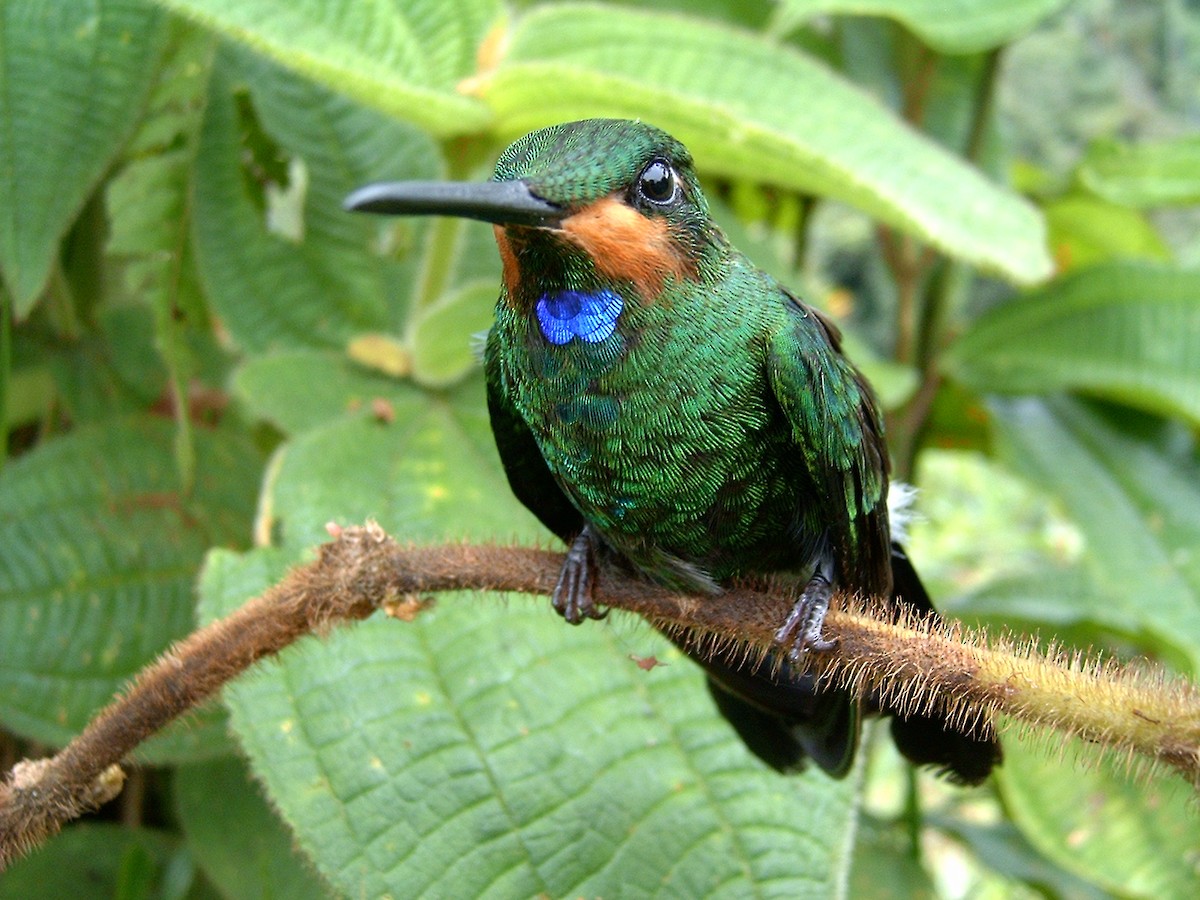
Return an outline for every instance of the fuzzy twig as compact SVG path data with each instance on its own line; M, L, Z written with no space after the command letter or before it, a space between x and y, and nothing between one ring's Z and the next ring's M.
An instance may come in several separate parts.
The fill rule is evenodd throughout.
M49 759L19 763L0 785L0 869L57 831L67 821L117 795L123 779L118 764L140 742L210 696L250 666L308 634L323 633L336 624L363 619L381 607L402 619L419 610L421 594L455 590L486 590L546 594L554 588L563 556L546 551L494 546L401 547L374 525L363 528L331 529L335 539L321 547L315 560L293 570L279 583L232 614L181 641L147 669L68 746ZM904 711L942 709L962 724L987 729L993 714L1001 713L1036 726L1049 727L1140 754L1177 769L1194 784L1200 784L1200 694L1190 685L1143 679L1111 667L1036 655L1030 646L986 646L982 636L926 620L905 619L895 623L870 605L842 597L826 619L825 634L837 640L836 650L808 656L817 673L859 692L875 691ZM599 598L605 605L638 613L656 625L712 647L737 642L750 655L768 651L795 598L768 585L736 587L719 598L684 596L608 569L602 575Z

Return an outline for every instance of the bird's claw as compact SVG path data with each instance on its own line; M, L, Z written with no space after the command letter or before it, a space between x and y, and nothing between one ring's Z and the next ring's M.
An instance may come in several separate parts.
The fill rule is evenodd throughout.
M814 574L795 603L786 621L775 633L775 642L788 650L789 660L799 662L807 651L828 651L834 648L838 642L824 638L823 626L833 592L831 583L820 574Z
M600 608L594 601L596 564L594 539L590 527L585 527L569 548L557 583L552 596L552 606L569 624L578 625L585 619L604 619L609 610Z

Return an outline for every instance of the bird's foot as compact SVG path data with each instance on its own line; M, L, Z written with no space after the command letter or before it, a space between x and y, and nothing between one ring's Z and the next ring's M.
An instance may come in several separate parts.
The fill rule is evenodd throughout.
M789 659L797 663L807 651L827 651L836 647L836 641L827 640L823 635L823 626L833 592L832 584L822 572L818 570L805 586L782 627L775 634L775 642L787 649Z
M596 538L589 525L584 527L569 549L552 597L552 606L568 623L578 625L585 619L603 619L608 613L607 609L600 609L594 599L597 569L596 554Z

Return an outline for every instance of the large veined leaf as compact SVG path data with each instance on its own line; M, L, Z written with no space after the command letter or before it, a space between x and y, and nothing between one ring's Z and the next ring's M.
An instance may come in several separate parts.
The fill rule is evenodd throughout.
M1083 270L1018 300L998 306L977 320L949 351L945 362L955 377L983 391L1026 393L1074 389L1100 395L1169 415L1181 415L1200 423L1200 367L1197 363L1200 340L1200 273L1133 263L1112 263Z
M1047 401L994 399L990 405L996 427L998 450L1009 465L1059 500L1086 539L1082 561L1097 588L1092 602L1103 609L1097 619L1121 619L1129 632L1138 634L1175 660L1186 660L1192 671L1200 671L1200 534L1200 474L1195 463L1172 454L1159 442L1127 432L1080 404L1064 400ZM1087 614L1082 600L1071 599L1073 615ZM1054 597L1047 595L1043 602L1053 604Z
M157 0L164 5L266 55L286 67L362 103L441 135L465 133L487 124L488 112L482 104L455 91L456 83L476 71L476 55L487 31L501 15L498 0L361 0L351 3L329 3L322 0Z
M947 53L970 53L1001 45L1031 29L1038 21L1065 5L1066 0L1009 0L999 3L989 0L781 0L777 19L779 28L789 29L819 16L834 14L880 16L897 19L932 47Z
M153 305L187 309L195 302L186 293L193 286L186 274L190 220L190 168L194 161L196 140L205 104L205 93L216 40L203 32L176 25L171 34L159 79L151 95L146 114L126 150L128 161L106 187L105 198L110 229L106 251L122 263L127 293Z
M167 51L145 115L124 154L130 159L106 187L105 196L110 228L106 250L109 259L120 264L129 297L154 311L155 347L169 372L171 395L176 408L186 407L188 386L201 368L186 337L208 327L208 317L195 269L191 231L191 174L216 40L210 35L173 21ZM186 485L194 472L194 449L189 416L177 418L176 459ZM142 359L146 354L142 348L115 358Z
M343 346L355 333L398 328L401 317L394 302L395 265L367 251L378 224L368 217L351 215L340 208L343 197L356 186L382 178L434 177L441 163L432 140L407 125L390 120L274 66L243 59L251 98L262 127L291 157L289 190L295 202L286 226L269 229L262 194L249 187L241 167L242 155L238 110L229 80L223 73L230 60L216 66L207 115L201 134L195 179L195 229L200 270L212 302L237 343L250 351L282 346Z
M1194 135L1167 141L1128 146L1109 141L1099 142L1092 147L1081 164L1078 173L1081 182L1097 194L1113 202L1140 208L1200 202L1200 138Z
M328 423L332 420L363 415L376 415L371 405L381 401L387 404L388 414L406 418L416 413L416 408L425 402L425 395L408 383L385 377L350 363L345 355L330 351L292 350L260 355L248 359L234 375L233 390L252 416L268 421L285 433L296 434Z
M153 340L153 320L143 307L128 305L102 309L95 316L94 329L73 343L60 342L49 347L48 364L54 378L57 399L76 424L107 419L117 415L143 411L161 394L165 373L160 361L147 351Z
M1029 841L1062 868L1119 896L1152 900L1187 900L1200 894L1200 874L1196 866L1197 836L1200 829L1194 794L1177 776L1165 775L1149 780L1130 775L1124 760L1100 757L1099 751L1076 742L1050 750L1044 738L1022 739L1013 733L1005 739L1005 763L997 771L997 781L1009 815Z
M964 260L999 271L1018 281L1036 281L1049 273L1044 224L1038 212L1022 198L988 181L977 171L910 129L878 102L816 61L767 39L685 17L582 4L540 7L515 25L506 56L495 72L480 79L474 89L495 108L498 127L507 137L558 121L592 115L639 117L663 127L687 143L703 171L770 183L841 199Z
M800 777L782 777L758 764L714 712L700 673L649 628L617 617L591 628L566 628L543 600L462 594L447 596L409 625L379 616L318 641L305 641L225 690L235 729L259 779L323 876L349 896L617 896L630 890L649 896L827 896L842 889L849 867L854 781L834 782L814 771ZM301 548L322 537L324 521L355 522L372 515L401 540L502 539L545 534L510 495L488 432L480 381L476 378L387 422L342 418L299 435L280 448L264 502L284 548L212 555L201 586L205 613L218 615L271 583ZM667 662L645 672L629 654Z
M162 420L127 419L81 427L65 437L44 443L0 472L0 630L0 720L8 730L54 745L66 743L125 682L171 643L192 630L193 586L202 556L210 546L245 543L257 476L256 455L245 438L231 432L197 434L199 462L194 496L182 496L172 461L172 425ZM150 741L137 751L146 759L160 761L192 758L227 749L220 719L202 714Z
M162 16L141 0L8 0L0 6L0 275L13 298L17 317L26 315L45 286L62 237L133 128L150 87L163 41Z

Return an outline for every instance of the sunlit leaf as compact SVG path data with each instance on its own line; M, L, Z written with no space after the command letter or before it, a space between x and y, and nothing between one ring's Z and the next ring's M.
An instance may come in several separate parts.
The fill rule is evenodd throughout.
M1200 472L1195 462L1170 452L1160 442L1126 431L1082 405L1061 399L1049 402L1027 399L992 402L999 452L1009 465L1056 498L1086 538L1082 561L1096 586L1093 602L1101 620L1116 617L1144 639L1151 639L1161 652L1200 672L1200 505ZM1084 611L1080 598L1070 601L1076 615ZM1045 603L1055 602L1048 591Z
M781 0L777 26L783 31L828 14L879 16L893 18L905 25L932 47L946 53L970 53L997 46L1015 38L1029 30L1039 21L1066 4L1066 0L1008 0L999 4L993 0Z
M479 364L481 337L490 328L499 287L498 281L490 279L471 283L446 296L435 305L425 309L417 319L413 334L413 375L418 382L431 386L441 386L454 383Z
M390 415L407 418L417 414L426 401L426 396L408 383L385 377L351 363L345 355L330 351L294 350L260 355L248 360L234 375L233 388L252 416L269 421L284 432L294 434L325 424L331 420L348 416L372 416L372 405L382 402L390 408Z
M142 0L98 0L89 4L71 0L8 0L0 5L0 275L13 298L17 317L26 316L47 282L62 237L133 128L152 82L163 43L162 16Z
M1005 734L1005 763L997 771L997 779L1007 810L1024 835L1049 858L1066 870L1119 896L1152 900L1183 900L1200 895L1200 873L1196 865L1197 837L1200 827L1193 791L1177 776L1164 775L1150 780L1133 778L1122 760L1101 757L1098 750L1074 741L1064 747L1060 740L1051 745L1044 739L1020 739L1013 733Z
M477 54L487 32L501 15L498 0L408 0L404 3L376 0L332 4L318 0L157 0L164 5L266 55L289 69L395 118L413 122L435 134L452 135L477 129L489 120L485 106L456 92L457 82L475 72Z
M1027 201L987 180L980 173L908 127L871 97L818 62L773 41L686 17L582 4L541 7L516 23L502 66L475 87L496 111L498 128L508 137L559 121L599 115L640 118L665 128L688 145L703 172L765 182L843 200L958 257L1023 281L1036 281L1050 272L1041 216Z
M1072 389L1107 397L1168 415L1181 415L1200 423L1200 368L1197 364L1197 349L1200 345L1200 273L1131 263L1115 263L1087 269L1057 280L1040 291L996 307L978 319L952 347L944 362L954 376L978 390L1017 393L1045 392Z
M1049 232L1049 243L1060 269L1068 271L1118 259L1136 259L1166 261L1171 259L1171 250L1143 213L1092 196L1072 194L1047 202L1043 208Z
M399 328L401 316L393 286L395 264L367 252L379 224L369 217L351 215L341 208L342 199L353 187L383 178L433 177L441 165L431 138L272 66L245 60L253 108L264 130L290 158L288 191L295 197L297 239L269 229L263 193L251 187L243 170L239 110L226 75L227 62L217 65L200 143L195 180L195 228L200 269L211 300L237 344L250 351L284 347L342 347L355 333Z

